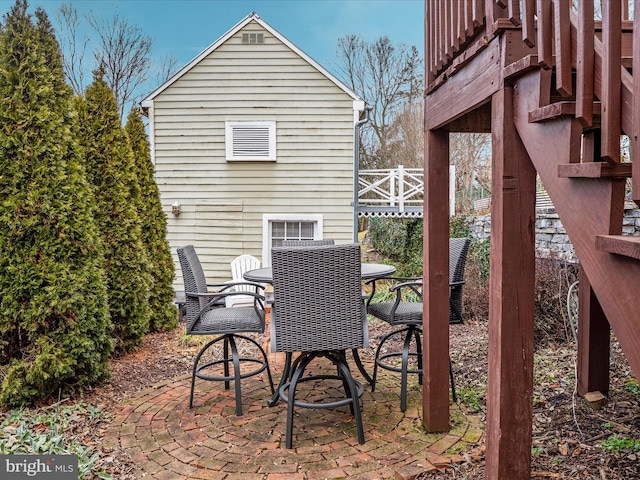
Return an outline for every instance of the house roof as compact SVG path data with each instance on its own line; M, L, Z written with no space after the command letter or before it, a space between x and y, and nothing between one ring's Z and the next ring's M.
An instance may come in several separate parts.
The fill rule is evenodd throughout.
M141 101L143 110L151 106L155 98L179 79L192 68L245 26L252 21L256 22L287 46L336 85L355 101L362 102L362 110L364 110L364 101L354 92L313 59L297 47L262 19L254 12L252 12L187 64L164 83L157 88Z

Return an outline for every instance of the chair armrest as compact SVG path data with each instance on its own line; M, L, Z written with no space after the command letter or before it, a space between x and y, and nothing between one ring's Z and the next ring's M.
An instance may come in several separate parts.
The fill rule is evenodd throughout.
M395 304L393 308L394 314L402 299L403 291L409 290L416 294L422 301L422 290L423 284L421 278L420 281L405 282L394 285L388 291L392 293L395 292L396 296Z
M254 305L256 308L260 307L263 311L264 309L265 296L251 291L240 291L226 290L228 291L223 291L207 293L189 292L184 293L186 297L201 298L211 298L211 301L202 309L205 310L213 306L221 304L224 305L224 300L226 297L239 296L250 296L254 297ZM263 288L261 285L250 282L251 285ZM243 284L247 282L238 282L236 283Z
M409 277L387 276L383 276L381 277L377 277L366 281L365 284L367 285L371 284L375 285L375 282L380 280L384 280L401 282L405 282L416 281L421 280L421 277Z
M248 281L228 281L223 284L223 288L218 291L220 292L231 291L237 286L251 286L255 288L258 293L258 289L265 290L265 285L259 283Z
M415 292L419 294L421 293L416 289L423 287L423 283L421 279L420 281L411 281L407 282L399 283L390 287L389 291L392 292L406 288L409 288Z
M370 294L366 299L366 305L369 306L376 292L376 281L381 280L396 282L399 282L388 288L390 293L396 293L396 298L394 304L393 311L395 311L402 300L402 293L403 289L408 288L421 298L423 297L421 291L423 284L422 277L409 277L388 276L384 277L378 277L365 283L372 285L372 290Z

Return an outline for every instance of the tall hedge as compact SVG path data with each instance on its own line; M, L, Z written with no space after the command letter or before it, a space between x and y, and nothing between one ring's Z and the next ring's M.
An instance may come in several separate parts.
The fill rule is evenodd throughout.
M172 283L175 275L174 266L169 244L166 238L167 228L167 221L166 216L162 209L159 190L154 178L154 169L151 159L149 143L143 122L140 113L137 109L132 109L127 119L125 129L132 149L136 174L140 188L138 211L142 227L142 240L149 262L152 285L149 300L152 314L149 327L151 331L168 330L177 327L177 310L173 302L174 294Z
M397 274L401 276L422 276L422 219L390 218L370 218L369 223L369 233L372 246L383 255L395 261L397 268Z
M112 350L102 243L93 217L95 202L81 163L76 136L77 120L74 109L72 90L65 84L59 48L46 14L38 8L33 22L26 0L18 0L4 17L0 33L0 404L11 407L31 403L56 395L62 390L102 380L109 375L108 358Z
M89 180L93 184L97 207L95 214L105 247L106 270L109 295L109 311L114 328L115 347L119 351L128 351L140 344L149 327L150 315L149 298L150 278L148 261L142 241L141 224L137 211L139 188L135 171L132 151L121 124L117 102L112 91L97 72L92 83L86 90L83 98L78 100L81 131L81 141L84 148L85 165Z
M398 275L403 276L421 276L423 268L423 220L412 218L370 218L369 223L369 234L372 246L382 254L397 262ZM469 226L465 216L455 216L449 218L449 236L453 238L469 237Z

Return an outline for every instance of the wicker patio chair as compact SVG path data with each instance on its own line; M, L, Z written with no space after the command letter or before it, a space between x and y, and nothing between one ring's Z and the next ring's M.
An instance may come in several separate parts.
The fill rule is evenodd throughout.
M197 355L193 367L189 406L192 407L196 377L211 381L224 381L225 389L229 389L230 381L234 381L236 405L236 415L242 415L241 379L256 375L266 370L272 394L275 392L266 352L256 340L242 334L251 332L264 333L265 325L264 296L257 293L244 291L234 291L233 286L241 284L250 285L258 291L264 287L260 284L248 282L239 282L216 285L207 285L204 273L197 255L191 244L177 249L184 279L187 317L186 335L218 335L204 346ZM225 298L239 295L248 295L255 299L252 306L225 308ZM260 351L262 358L239 357L237 341L245 341L255 346ZM198 365L204 353L219 342L223 342L223 357ZM210 374L206 369L213 369L220 364L223 368L223 375ZM258 364L253 370L244 371L244 364ZM209 293L210 286L222 287L217 292Z
M354 379L346 360L345 353L347 349L362 348L368 345L366 318L361 293L361 271L360 246L354 243L334 246L290 247L272 248L273 284L277 299L272 309L271 332L272 351L285 352L290 363L294 352L301 352L291 366L285 369L285 377L279 389L279 397L288 403L286 439L286 448L292 448L294 407L319 408L330 408L349 405L355 419L359 444L364 443L364 433L361 415L360 398L363 392L363 385ZM329 381L335 380L344 386L345 399L310 402L296 399L296 389L300 383L314 380ZM305 375L305 371L312 361L321 357L329 359L337 368L337 375L319 374Z
M372 286L372 291L367 304L367 313L372 315L394 326L402 326L402 328L393 331L383 337L380 342L376 351L372 383L372 391L374 391L379 367L388 370L401 373L401 410L406 411L407 393L407 380L408 374L419 374L419 384L422 384L422 348L421 340L423 312L422 293L422 278L392 277L384 277L385 280L395 282L389 290L395 295L395 299L391 301L374 302L376 283L380 278L369 281ZM449 242L450 254L449 268L450 272L449 293L449 324L463 324L462 309L462 290L464 283L464 273L470 240L466 238L451 238ZM387 341L398 335L404 335L402 351L393 351L384 353ZM449 367L453 401L457 401L452 365L449 360ZM417 368L410 368L408 360L412 357L416 359ZM401 358L401 366L397 367L388 360ZM412 292L417 301L407 300L406 294ZM412 339L415 340L415 348L411 348Z

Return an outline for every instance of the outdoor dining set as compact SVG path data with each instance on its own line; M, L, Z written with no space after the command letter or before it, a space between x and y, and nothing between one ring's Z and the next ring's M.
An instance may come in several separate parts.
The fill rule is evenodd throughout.
M292 449L294 407L325 409L347 405L355 418L358 443L365 442L360 400L365 385L353 376L346 354L351 351L355 365L374 391L379 368L401 373L401 411L407 409L407 375L416 374L422 384L421 326L423 309L421 278L393 277L396 268L391 265L362 262L360 244L336 244L331 240L289 240L271 250L271 266L244 271L242 279L221 284L208 284L194 247L189 245L177 249L184 279L186 310L186 334L215 336L197 354L193 367L189 405L193 407L196 378L223 382L227 390L233 381L235 392L235 414L243 415L241 383L243 379L266 372L272 396L265 402L272 407L280 400L287 402L286 447ZM450 323L461 323L462 288L469 239L452 239L450 245ZM372 376L367 373L357 350L369 347L367 313L396 327L381 339L376 351ZM298 386L308 382L333 382L342 387L344 395L338 398L297 398ZM283 352L285 356L284 368L278 386L274 385L267 352L255 337L268 329L271 352ZM334 370L311 371L308 367L320 358L325 358L335 366ZM389 295L379 302L375 293L380 280L390 284ZM384 343L400 334L402 350L388 352ZM222 345L222 354L204 358L213 345ZM245 341L258 353L249 355L237 346ZM450 363L452 393L455 402L454 378ZM228 302L243 297L243 303ZM406 291L414 293L407 298Z

